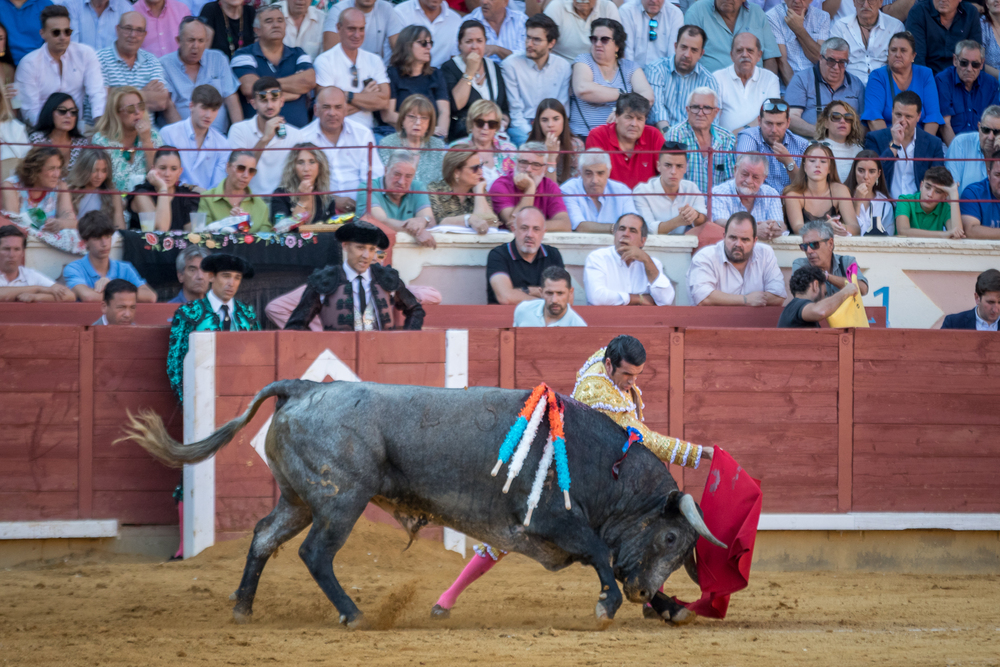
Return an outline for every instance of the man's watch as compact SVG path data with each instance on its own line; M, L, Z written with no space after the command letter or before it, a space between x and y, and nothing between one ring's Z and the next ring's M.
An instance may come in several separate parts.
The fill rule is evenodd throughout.
M346 100L348 104L352 104L353 103L354 93L350 91L349 91L346 96Z
M786 170L790 173L794 171L796 167L794 160L791 161L791 162L785 165Z
M890 143L890 148L897 151L902 150L902 146L894 143Z

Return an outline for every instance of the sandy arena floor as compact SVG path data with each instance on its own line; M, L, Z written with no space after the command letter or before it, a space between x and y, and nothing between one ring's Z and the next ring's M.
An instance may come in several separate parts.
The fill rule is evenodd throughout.
M238 627L231 620L229 595L239 583L249 539L224 543L184 563L152 563L99 556L0 571L0 665L367 665L373 667L404 665L654 665L905 665L1000 665L1000 576L928 576L810 573L756 574L747 590L736 595L725 621L702 620L681 629L642 619L639 607L626 602L610 630L596 632L593 611L599 590L595 572L578 566L554 574L522 556L511 556L466 592L447 622L430 622L428 610L462 567L461 558L426 540L402 552L406 542L403 532L362 519L335 563L338 577L370 619L392 626L392 630L352 632L337 625L338 614L315 585L296 553L301 536L284 547L265 570L257 597L253 624ZM698 593L683 571L672 576L673 591L688 600Z

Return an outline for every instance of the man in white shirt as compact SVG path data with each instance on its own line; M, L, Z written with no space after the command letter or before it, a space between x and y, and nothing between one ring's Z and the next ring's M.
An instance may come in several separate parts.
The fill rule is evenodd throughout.
M34 270L23 266L27 239L25 234L13 225L0 226L0 302L9 302L13 301L28 302L76 301L76 295L65 286L57 284L46 276Z
M343 91L335 87L326 87L317 94L314 106L314 121L302 129L299 141L310 142L323 149L329 163L330 177L329 190L338 193L333 196L338 213L353 212L355 208L354 192L367 183L369 151L364 147L375 143L371 130L345 116L347 112L347 101ZM377 150L371 150L372 179L384 176L384 169ZM345 147L360 147L350 149Z
M810 0L784 0L783 4L777 5L765 13L781 54L778 64L779 73L786 86L797 71L810 69L820 58L819 45L830 35L830 15L821 8L810 7Z
M659 156L657 167L659 175L644 183L637 185L633 191L633 200L638 214L648 221L656 234L681 234L699 231L706 221L706 200L695 183L683 178L688 169L687 146L679 142L665 142Z
M578 158L581 176L567 180L561 187L573 231L589 233L612 233L615 224L624 214L637 212L632 199L628 186L610 179L611 163L609 154L597 148L590 148Z
M340 42L330 50L323 53L314 61L317 87L335 86L346 93L348 117L368 128L374 127L373 112L387 108L390 97L390 87L386 69L381 58L376 55L360 49L364 41L366 26L364 14L359 9L349 8L341 11L337 24Z
M21 99L22 115L29 126L35 125L41 108L52 93L64 92L72 96L80 112L79 125L83 128L85 99L93 119L103 115L106 101L106 92L99 62L95 51L87 45L71 42L72 32L68 9L58 5L52 5L42 10L42 25L41 34L45 42L43 46L25 55L21 60L15 74L15 82Z
M183 171L181 177L182 181L207 190L216 187L227 177L226 169L228 157L231 150L227 138L212 126L224 101L216 88L207 84L202 84L193 90L189 108L189 118L162 128L160 134L163 144L181 149L180 154Z
M880 11L882 0L853 0L856 16L842 18L834 22L830 31L830 36L843 38L850 46L849 59L846 70L866 85L872 71L887 65L888 48L889 42L894 34L905 31L904 24L899 20ZM842 0L842 4L847 4L848 0Z
M614 245L594 251L588 255L585 264L584 281L588 305L672 305L675 294L674 287L663 271L662 263L643 250L648 234L646 221L637 214L625 214L616 222L614 230Z
M175 122L181 119L177 112L166 85L166 77L161 64L154 54L141 48L147 33L147 21L145 16L136 11L123 14L116 29L117 39L113 45L96 53L106 88L125 86L132 86L142 91L147 110L152 113L161 113L168 122Z
M684 16L680 9L667 0L631 0L619 6L620 20L628 36L626 43L625 58L634 62L640 67L675 54L674 45L677 39L679 29L684 25Z
M737 135L742 130L759 124L758 110L766 99L780 98L780 83L776 74L758 66L763 54L760 39L752 33L742 32L734 37L730 54L733 64L712 74L720 87L721 109L717 122L724 128Z
M341 12L350 7L355 7L364 13L366 23L365 40L361 48L382 57L384 64L388 62L398 34L405 26L394 10L394 6L387 0L345 0L329 7L323 29L323 51L329 50L339 42L340 38L336 25Z
M286 17L286 31L283 43L290 48L299 47L309 55L314 61L322 50L323 34L323 27L326 17L322 11L310 4L310 0L283 0L277 3Z
M395 11L403 26L416 25L423 25L430 31L433 42L431 61L432 67L439 67L451 58L457 38L459 28L464 18L453 10L442 0L407 0L395 6Z
M253 150L258 152L257 173L251 182L251 191L257 194L272 194L279 184L289 150L262 150L280 148L289 149L301 141L299 129L287 124L281 114L283 101L281 85L275 77L260 77L253 85L250 103L256 112L255 117L231 125L228 137L229 143L233 150ZM285 137L279 136L279 127L283 130Z
M72 40L89 46L97 52L108 47L116 40L116 33L115 28L124 12L133 11L133 4L128 0L57 0L52 3L64 6L68 9L73 30Z
M611 0L553 0L545 6L544 13L552 18L559 28L560 34L559 40L554 50L555 54L572 64L578 55L590 52L591 47L590 42L591 25L597 18L610 18L620 22L620 16L617 5Z
M725 239L694 254L687 276L691 305L720 306L780 306L786 297L783 276L778 266L773 248L765 244L758 244L755 218L744 210L731 215L725 225Z
M463 18L467 20L477 20L484 26L487 40L485 55L498 63L513 53L523 51L525 44L525 25L528 17L522 12L509 5L508 0L481 0L481 4ZM457 56L459 52L457 41L452 53Z
M550 266L542 274L542 299L531 299L523 301L514 309L513 327L548 327L587 326L586 322L572 309L574 294L571 275L562 267Z

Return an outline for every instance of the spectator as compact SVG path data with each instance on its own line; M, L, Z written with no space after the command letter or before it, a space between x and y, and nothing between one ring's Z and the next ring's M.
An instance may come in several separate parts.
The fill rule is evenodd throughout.
M980 18L982 37L982 43L986 52L984 69L989 74L995 77L1000 76L1000 38L997 37L1000 30L1000 0L986 0L985 5L985 10Z
M592 148L581 155L579 161L581 176L566 181L561 187L573 231L584 233L613 233L615 224L620 217L628 213L636 214L636 208L630 196L631 190L627 186L610 179L611 163L610 157L606 152Z
M521 147L522 152L518 154L515 173L499 177L489 188L492 199L493 208L505 226L512 226L519 212L526 208L535 208L541 212L545 221L545 231L571 231L571 223L558 185L552 180L545 177L545 145L538 142L528 142Z
M370 216L397 231L404 231L423 245L434 248L436 244L429 230L436 225L428 196L422 192L426 192L426 184L413 180L416 172L416 159L413 153L408 151L395 151L387 164L385 176L373 180L372 189L385 189L387 192L371 192ZM365 215L368 209L365 189L359 189L357 194L356 217L360 218Z
M988 164L988 175L986 179L967 186L962 193L960 208L964 230L968 238L1000 240L1000 201L1000 166L1000 151L995 150L991 155L992 160Z
M983 71L985 59L985 49L979 44L966 39L956 44L953 65L940 72L936 77L940 108L944 121L941 127L941 135L945 145L949 146L957 134L976 131L982 111L997 100L1000 84L995 76L990 75Z
M41 108L36 124L27 138L32 144L53 145L63 154L67 169L72 169L83 147L89 145L88 139L80 132L77 121L79 110L72 96L63 92L52 93Z
M129 192L137 184L142 182L157 148L163 144L157 131L153 128L147 112L142 92L132 86L122 86L111 90L108 101L108 111L97 122L92 140L95 145L117 149L111 152L115 188L122 192Z
M758 152L739 155L736 164L734 179L714 186L711 192L711 209L714 222L722 227L735 213L750 213L754 219L753 239L757 239L758 231L762 240L769 241L783 234L785 229L781 200L778 196L778 192L765 182L767 163L766 157ZM758 225L757 219L762 220Z
M598 306L629 305L649 305L664 306L673 304L675 294L673 285L663 271L662 263L643 250L649 231L645 220L636 213L625 213L614 223L614 245L593 251L587 257L584 270L584 281L588 305Z
M26 234L13 225L0 226L0 302L71 302L76 300L75 294L67 288L57 284L42 273L23 266L27 240Z
M821 54L818 65L796 73L789 84L786 96L790 106L790 130L803 138L815 137L816 130L815 123L818 115L826 105L833 101L845 102L855 109L863 110L865 101L865 86L861 81L847 72L846 67L849 56L849 48L847 42L838 37L831 37L824 42L820 50ZM818 72L820 81L815 78Z
M189 227L191 214L199 211L200 199L194 196L198 192L187 184L181 182L183 167L182 157L174 146L165 146L156 151L152 170L148 173L144 182L137 185L125 200L125 206L129 219L129 228L135 230L140 229L139 213L155 213L155 227L156 231L183 230Z
M541 101L536 111L528 141L544 143L548 152L546 158L546 177L556 181L561 184L567 180L579 175L578 160L580 155L585 149L584 142L571 133L565 109L560 101L553 98L546 98Z
M759 121L757 111L767 98L780 98L780 83L778 77L768 70L758 66L762 55L760 39L755 35L746 32L735 35L730 55L734 64L715 72L713 76L717 84L721 100L721 112L718 122L721 127L733 133L758 125Z
M482 0L480 4L465 17L466 21L478 21L485 27L486 41L484 55L498 64L513 53L525 51L526 22L528 18L523 12L509 5L508 0ZM457 49L452 53L458 53L461 49ZM459 38L459 48L461 45L461 38Z
M0 53L0 75L2 75L2 82L6 88L8 98L13 99L16 95L16 87L13 86L15 78L15 67L13 55L8 46L8 31L1 21L0 23L0 45L2 45L2 53Z
M111 158L103 149L83 149L75 166L70 170L66 180L67 187L72 191L90 191L85 193L81 192L71 192L70 197L76 220L92 210L99 210L111 217L117 230L125 227L121 194L115 189L112 177L113 170Z
M769 245L757 243L757 230L754 216L744 211L739 211L730 216L725 223L723 240L698 252L693 256L687 275L691 305L736 306L777 306L782 304L786 296L784 281L773 250ZM764 166L762 161L757 165L762 173Z
M228 136L229 145L235 150L254 150L258 156L258 174L251 183L252 190L261 194L271 194L279 184L280 175L288 155L288 149L303 140L299 128L287 124L282 113L284 101L280 82L272 76L258 78L252 88L251 105L256 113L247 120L235 123L231 126Z
M62 179L63 157L60 151L53 147L32 147L18 166L14 175L4 181L14 187L2 188L2 210L19 213L24 220L34 223L36 215L44 214L45 221L42 231L56 233L64 229L72 229L77 227L77 219L74 214L70 196Z
M703 66L713 73L731 64L728 50L735 35L745 31L762 37L763 43L764 67L776 74L778 73L778 60L781 54L765 13L761 6L747 2L740 3L739 0L700 0L690 4L686 12L685 19L686 23L698 26L706 32L705 50Z
M209 251L199 245L191 244L179 253L175 262L178 281L181 285L181 289L175 297L168 302L182 304L199 300L205 297L209 286L207 276L201 267L202 260L210 255Z
M283 114L288 121L297 127L304 127L309 121L308 108L312 90L316 87L316 74L310 57L298 47L290 48L283 44L285 32L285 18L279 6L269 5L260 8L254 19L254 31L257 41L236 51L231 62L234 75L239 79L241 92L248 100L253 94L253 85L260 77L276 77L280 83L284 100ZM244 101L243 110L246 117L253 115L253 107Z
M272 227L269 216L268 206L263 198L255 196L249 186L257 171L257 160L254 152L241 150L235 150L230 153L227 166L227 176L218 186L205 192L199 203L198 212L207 214L206 223L208 224L234 216L249 216L250 234L271 231Z
M441 225L470 227L479 234L486 234L492 226L496 226L499 222L486 195L487 187L478 153L471 144L458 144L445 154L442 167L443 179L428 184L427 189L435 194L430 195L433 218Z
M405 26L394 9L394 5L386 0L344 0L331 6L327 12L323 27L323 51L329 50L338 43L340 38L337 26L340 12L350 7L357 7L365 16L366 27L364 43L361 48L382 58L385 63L389 61L399 34Z
M790 106L783 98L765 100L760 109L758 126L743 131L737 136L736 149L739 153L760 153L766 156L768 164L767 185L779 192L791 182L798 170L802 159L798 156L803 154L808 142L789 131L790 123Z
M648 99L637 93L630 93L620 96L615 107L615 116L614 123L605 124L596 128L588 135L586 143L587 148L598 148L611 152L612 173L611 177L631 188L642 182L646 181L656 173L656 155L663 143L663 134L653 126L646 126L646 120L650 106Z
M936 85L933 73L928 67L913 64L916 56L915 38L908 31L894 35L889 41L887 66L873 71L865 88L865 101L861 119L868 122L869 131L885 129L892 120L894 99L899 92L912 91L923 101L921 107L920 125L928 134L935 135L943 120L940 111Z
M620 17L617 5L610 0L552 0L544 6L544 13L554 21L559 30L559 39L552 52L573 64L579 56L591 51L590 37L593 33L592 25L595 20L603 18L619 21Z
M74 292L81 302L96 302L102 300L104 291L110 281L121 278L138 287L138 302L151 303L156 302L156 295L139 275L131 263L109 259L115 230L112 219L101 211L90 211L79 220L79 233L88 253L82 258L66 265L63 270L63 276L66 286Z
M158 59L175 50L176 40L182 20L191 13L187 5L177 0L136 0L134 5L135 11L143 16L146 21L146 27L145 40L141 42L142 48Z
M866 84L872 72L887 65L889 40L892 36L905 30L901 21L879 10L884 0L852 0L856 12L854 16L845 16L834 22L830 30L830 35L845 40L848 44L850 50L847 67L847 72L862 82L862 86ZM842 0L843 7L848 0Z
M562 267L551 266L542 273L541 299L532 299L521 301L514 310L513 326L518 327L587 326L586 322L572 309L574 294L571 275Z
M961 239L966 237L961 218L958 187L951 174L946 168L940 166L929 168L921 180L919 192L900 196L896 206L896 231L899 236L934 238Z
M431 66L431 33L423 26L410 25L403 29L398 35L387 72L390 82L390 101L387 109L380 114L383 124L393 125L397 123L399 105L411 94L421 94L434 102L437 110L437 124L433 129L433 136L446 137L449 129L450 117L449 93L443 75L440 70ZM392 128L384 125L378 130L381 137L391 133Z
M892 197L897 199L903 194L915 192L927 169L933 166L943 166L944 146L940 139L917 127L922 108L921 98L913 91L907 90L896 95L893 106L892 129L884 129L868 133L865 139L865 147L876 151L884 158L902 158L897 161L891 160L884 162L883 167ZM914 159L915 158L938 158L933 161Z
M10 27L6 32L8 46L13 54L15 65L20 65L20 61L30 52L40 48L44 41L35 30L35 26L39 25L42 13L46 7L51 6L50 2L41 1L17 0L0 0L0 23Z
M134 11L123 14L116 29L117 33L117 40L112 46L97 53L105 86L108 89L125 86L131 86L142 91L144 100L150 112L157 113L161 111L168 122L175 122L180 119L166 86L166 78L162 67L154 54L140 48L147 31L145 16Z
M221 133L228 132L230 125L244 120L242 105L238 95L239 82L231 71L229 58L223 52L207 48L211 42L211 32L202 17L186 17L181 22L177 39L177 50L164 56L160 60L173 105L181 119L188 118L191 99L194 88L203 85L210 85L217 89L225 102L212 126Z
M256 38L254 28L256 16L256 3L246 3L242 0L219 0L205 4L199 15L206 20L213 33L210 49L220 51L230 59L234 58L236 51L254 43Z
M446 61L441 68L449 94L451 116L448 134L449 141L465 141L464 137L470 134L466 117L472 106L479 100L487 100L494 103L499 109L496 120L498 129L509 121L506 89L500 65L484 55L486 44L485 27L476 21L464 21L458 33L458 46L459 54Z
M694 88L689 94L686 103L687 120L670 128L665 134L667 141L680 143L686 146L690 152L686 178L695 184L699 191L706 191L711 187L732 178L736 157L731 151L736 150L736 138L731 132L714 123L719 111L718 94L709 87ZM707 151L722 151L713 155L710 166ZM713 172L710 180L710 168Z
M806 266L820 268L824 274L824 284L821 285L820 298L825 298L833 295L850 283L847 273L851 266L858 263L854 256L835 254L835 230L827 221L813 220L805 224L801 229L802 242L799 246L806 256L795 259L793 263L793 271ZM861 297L869 293L868 281L860 270L856 273Z
M995 140L1000 134L1000 106L992 105L984 109L976 133L970 132L957 136L948 148L946 154L948 160L947 165L958 183L960 192L966 187L987 177L987 168L984 157L993 153L1000 143Z
M526 206L518 210L511 225L514 236L512 241L493 248L487 256L487 304L515 304L529 300L542 298L542 274L551 267L563 268L563 261L558 248L542 244L546 232L547 220L543 211L533 206Z
M77 109L83 108L86 100L94 118L100 117L105 111L106 92L99 62L96 53L89 46L71 42L71 31L69 15L65 7L50 4L42 12L41 34L45 41L43 46L27 53L18 54L17 47L11 44L19 63L16 73L16 85L21 102L22 117L30 124L35 124L43 121L40 111L52 93L63 92L71 96ZM9 0L0 0L0 6L6 5ZM78 126L83 127L82 119L77 118ZM37 8L42 2L31 2Z
M718 93L720 87L711 72L700 63L706 43L705 31L697 26L687 25L680 28L675 45L675 53L645 66L643 70L654 94L649 120L664 133L670 128L683 122L685 118L683 111L676 102L688 99L691 92L697 88L707 87Z
M270 198L270 217L272 225L276 227L280 218L293 219L298 224L320 223L335 213L330 205L332 199L330 195L316 193L322 190L322 184L329 182L329 165L324 152L311 143L301 143L295 145L289 153L281 175L281 185L273 191L276 196Z
M825 272L816 266L802 266L792 273L789 286L793 299L785 306L778 323L778 328L820 328L819 322L826 319L836 311L843 302L858 292L858 288L852 283L847 283L844 288L825 298L822 297Z
M16 112L10 105L5 85L0 80L0 170L1 178L5 178L13 172L19 162L26 154L29 146L23 145L29 143L26 129L23 123L16 119Z
M561 105L563 122L566 117L565 108L569 103L569 86L571 67L563 58L553 57L552 51L559 40L559 28L551 18L540 13L529 18L525 24L526 34L524 53L514 53L503 60L502 73L507 94L510 119L508 134L512 142L518 146L528 141L543 141L544 137L529 137L540 104L552 98Z
M783 192L786 216L792 233L798 234L805 224L814 221L825 221L838 236L860 235L853 204L849 201L850 193L840 181L834 167L833 152L827 145L813 143L805 150L801 168Z
M859 114L847 102L833 101L826 105L816 121L815 139L830 148L835 157L837 174L841 182L846 182L853 163L853 159L863 148L864 131L859 120Z
M779 73L783 82L788 85L795 73L810 69L819 61L820 45L830 36L830 15L818 7L810 9L810 0L785 0L767 11L766 16L781 55L778 60Z
M343 91L334 87L321 89L317 96L314 108L315 120L301 130L302 141L310 142L323 149L330 167L329 191L336 193L333 199L339 213L355 211L353 192L367 182L369 167L368 150L364 147L375 142L370 129L345 117L347 103ZM377 152L371 152L371 177L376 180L384 175L384 169Z
M998 322L1000 322L1000 272L994 269L990 269L978 275L975 287L975 299L976 307L967 311L945 316L941 329L960 329L998 332Z
M668 141L662 147L657 166L660 175L636 186L633 192L633 199L638 214L650 223L657 234L680 234L704 231L707 212L705 198L694 182L684 179L688 167L687 146L681 143ZM721 227L718 232L721 238Z
M135 324L134 320L137 307L138 289L134 284L127 280L118 278L109 281L103 292L101 303L102 316L91 326L131 326Z
M895 236L895 220L893 204L890 200L882 165L877 152L870 150L863 150L855 158L851 172L845 183L854 201L857 221L862 235L871 236Z
M348 117L370 129L374 126L373 112L385 109L390 100L390 88L388 76L381 57L361 49L365 33L365 16L359 9L349 8L341 12L338 21L340 42L331 49L323 53L315 62L317 87L336 86L347 94Z
M924 0L914 4L905 21L906 30L914 35L916 42L916 64L929 67L934 74L941 72L952 62L952 53L957 43L963 40L972 40L978 43L982 43L982 34L979 19L979 12L972 3L961 0Z
M657 61L674 55L679 30L684 24L683 12L676 6L667 0L639 0L635 2L626 2L619 8L620 20L629 38L626 44L625 58L636 63L640 68Z
M300 48L314 61L322 51L323 29L326 16L323 11L310 4L310 0L283 0L278 3L286 19L286 33L283 44L290 48Z
M423 26L430 32L431 66L440 67L451 58L454 47L452 42L457 34L463 19L461 15L453 10L442 0L406 0L396 5L395 11L403 26Z
M161 139L166 143L181 149L181 160L183 167L182 180L209 190L219 184L226 176L226 162L227 154L231 149L227 138L216 130L213 125L223 101L221 94L212 85L204 84L194 89L189 106L188 118L163 128L161 132Z
M474 148L480 151L480 159L483 166L483 174L489 188L499 177L513 172L516 158L514 145L497 137L498 132L502 124L500 107L495 103L481 98L471 105L467 117L471 131L469 135L453 142L452 145L463 143L471 144Z
M430 134L437 123L437 114L436 109L429 99L418 93L407 97L400 107L397 124L397 132L387 136L380 142L379 153L383 164L388 161L395 148L411 150L418 159L416 179L422 182L430 183L440 178L442 173L442 161L446 154L444 150L447 146L440 138ZM424 152L419 151L425 148L436 149Z
M61 0L57 3L67 8L74 31L72 41L84 44L97 51L110 47L116 40L116 27L122 15L133 10L133 4L127 0Z

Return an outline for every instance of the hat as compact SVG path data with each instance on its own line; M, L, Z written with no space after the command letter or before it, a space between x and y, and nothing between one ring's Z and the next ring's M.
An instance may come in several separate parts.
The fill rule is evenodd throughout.
M201 264L201 270L205 272L214 273L229 271L241 273L244 278L253 278L254 274L254 268L249 262L242 258L231 254L217 253L204 258Z
M376 245L379 249L386 250L389 246L389 240L386 234L378 227L366 221L357 219L353 221L345 224L335 232L336 239L341 242L351 242Z

